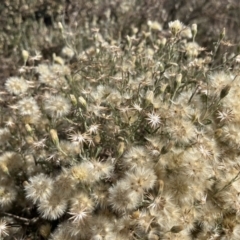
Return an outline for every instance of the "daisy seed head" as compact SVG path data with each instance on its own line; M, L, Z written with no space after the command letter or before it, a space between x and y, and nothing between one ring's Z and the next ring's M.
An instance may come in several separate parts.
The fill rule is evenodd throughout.
M71 106L70 102L65 98L59 95L55 96L51 96L45 100L44 104L44 108L46 112L50 117L55 118L60 118L67 115L70 112Z
M12 77L8 78L5 84L5 87L6 89L10 94L19 95L26 93L26 90L27 92L29 86L27 82L23 78L15 77Z

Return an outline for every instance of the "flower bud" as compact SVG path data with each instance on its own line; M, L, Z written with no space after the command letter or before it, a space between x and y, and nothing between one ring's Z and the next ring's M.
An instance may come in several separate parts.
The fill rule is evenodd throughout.
M57 63L57 64L64 65L64 60L60 57L55 55L57 54L53 53L52 57L53 55L53 61Z
M87 103L85 99L81 96L78 98L78 100L83 107L84 105L85 109L87 107Z
M146 95L145 99L146 97L147 102L153 103L154 96L154 92L149 90L150 91L147 91Z
M171 32L174 36L182 30L184 26L183 25L179 20L175 20L175 21L168 22L170 23L168 24Z
M177 87L179 87L181 83L182 78L182 74L180 73L181 74L177 74L176 79Z
M193 39L195 39L197 32L197 24L193 23L195 24L192 24L191 30L192 28Z
M220 95L220 99L222 99L227 96L230 90L231 86L230 85L226 85L221 91Z
M150 21L150 19L147 23L150 29L161 31L162 29L162 28L161 24L156 21Z
M27 136L25 139L25 141L28 143L26 144L30 144L29 145L34 143L34 140L32 136Z
M44 224L39 227L39 234L45 239L47 239L51 232L51 225L49 223L45 223L47 224Z
M120 157L123 153L125 149L125 143L123 142L119 142L118 146L117 147L118 156Z
M217 128L214 133L215 133L215 137L217 138L221 138L223 134L223 132L222 128Z
M95 137L94 135L93 141L94 139L94 143L98 144L99 142L100 144L101 138L99 134L98 132Z
M138 219L140 217L140 213L138 209L137 211L134 211L131 216L132 219Z
M222 39L224 38L226 33L226 29L224 27L222 31L220 34L220 40L224 40Z
M127 35L126 37L129 45L130 48L132 44L132 40L131 37Z
M63 31L63 27L61 22L58 22L58 28L62 31Z
M192 29L193 33L196 33L197 31L197 24L193 23L195 24L192 24Z
M162 193L163 191L164 185L164 181L162 180L160 180L158 181L159 185L159 193Z
M8 175L10 175L9 172L9 170L6 164L5 163L1 163L0 166L0 170L4 173Z
M165 91L168 86L168 84L162 84L160 89L161 93L164 93Z
M59 140L57 132L55 129L51 129L50 132L51 138L53 142L55 145L59 145Z
M164 66L162 62L157 62L155 66L157 71L157 69L159 69L161 73L162 72L165 70Z
M24 61L24 65L26 65L26 63L29 57L29 52L25 50L22 50L22 56Z
M178 233L182 231L183 229L183 227L179 225L175 226L173 226L170 230L170 232L174 233Z
M77 105L77 101L76 97L72 94L70 94L70 98L73 105L76 106Z
M160 47L164 47L166 45L167 39L166 38L162 38L157 40L157 43Z
M27 132L32 133L32 129L30 125L29 124L25 124L25 130L26 128Z

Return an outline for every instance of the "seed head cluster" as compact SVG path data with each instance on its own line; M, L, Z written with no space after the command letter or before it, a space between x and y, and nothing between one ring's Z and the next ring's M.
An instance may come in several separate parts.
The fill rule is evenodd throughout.
M239 62L233 54L223 63L216 60L216 54L205 49L196 42L198 25L186 26L178 20L170 22L167 31L158 21L148 20L142 30L133 25L130 34L122 39L110 38L115 35L106 28L102 31L96 28L97 20L93 18L93 23L86 24L82 37L87 43L74 44L74 33L64 25L58 23L65 45L59 52L53 53L51 61L41 60L40 54L31 56L31 52L24 52L24 63L18 76L10 77L6 79L1 99L0 140L0 239L18 239L22 236L27 236L31 227L35 231L29 238L57 240L94 240L187 239L240 239L240 201L239 197L240 155L240 91ZM106 26L111 23L111 13L105 12ZM220 47L223 39L222 34L215 47ZM120 3L122 11L129 7Z

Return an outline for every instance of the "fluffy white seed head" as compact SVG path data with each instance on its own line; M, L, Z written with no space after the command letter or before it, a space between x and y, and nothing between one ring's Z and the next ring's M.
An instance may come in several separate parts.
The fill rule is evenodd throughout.
M136 191L148 190L152 188L153 188L154 185L157 179L157 178L153 170L149 168L139 167L140 168L136 168L133 172L128 172L126 178L125 177L126 183L128 183L130 188Z
M8 232L9 227L8 226L6 221L4 220L0 220L0 237L4 237L9 235Z
M17 107L19 111L20 115L25 116L23 115L28 115L39 114L40 111L36 101L33 97L28 97L30 98L25 98L21 100L17 103Z
M17 193L16 189L12 186L11 185L9 186L0 186L0 208L3 209L8 209L11 205L16 199L17 197Z
M36 68L37 73L39 73L39 80L41 83L54 88L54 89L58 89L62 87L66 87L68 85L64 76L69 74L70 73L70 69L66 66L64 66L57 64L48 65L44 64L39 64Z
M107 201L108 197L108 190L110 186L110 185L104 182L102 182L96 186L94 190L91 194L91 196L96 205L100 207L102 209L107 209L108 203Z
M39 201L38 206L38 211L44 219L55 220L62 216L65 212L67 208L67 200L61 195L61 191L60 190L57 192L52 193L49 197L48 197Z
M119 181L115 186L109 189L109 203L112 207L114 211L119 212L126 212L134 210L140 204L142 196L143 195L139 192L129 189L129 185L127 182L123 181Z
M44 108L46 112L50 117L55 118L59 118L65 116L69 113L71 109L71 105L69 101L65 98L59 95L55 96L49 96L44 102Z
M209 81L211 89L214 92L220 92L225 86L230 85L233 83L233 76L224 72L225 71L216 71L209 75L209 77L210 81Z
M167 124L169 124L166 128L166 130L170 135L172 139L173 140L178 144L188 144L190 140L194 138L196 135L195 127L192 123L192 122L182 119L173 119Z
M83 163L77 164L70 169L71 175L74 180L74 181L82 183L89 185L89 184L93 184L96 180L96 179L93 173L93 165L88 161L84 161Z
M26 182L24 188L25 188L26 196L29 199L33 201L33 203L38 203L36 202L42 201L46 199L52 194L53 188L53 180L45 175L46 174L39 174L29 179L29 182Z
M74 56L74 51L70 48L66 46L62 49L62 55L70 59Z
M81 148L80 150L79 145L76 144L66 140L61 140L59 144L60 144L61 149L66 153L69 155L67 156L74 156L80 153L81 152Z
M111 92L107 97L106 100L107 104L108 103L115 106L119 106L121 102L121 100L122 98L120 93L118 92L120 91L114 90L112 91Z
M12 77L8 78L5 84L5 87L6 89L10 94L19 95L26 93L27 89L28 91L29 86L27 82L23 78L15 77Z
M85 220L91 213L94 207L94 203L93 202L88 195L84 194L85 193L80 193L72 198L71 200L71 204L69 213L71 216L70 220L71 220L74 222L84 222Z
M189 38L187 39L192 38L192 30L188 27L187 27L183 29L180 34L181 36L181 37L185 38Z
M58 188L61 189L62 194L67 198L71 196L75 192L76 182L73 178L72 179L71 172L67 169L63 169L61 173L56 177L54 184L54 188Z
M150 164L151 160L150 156L149 156L147 151L144 147L140 146L133 146L135 147L131 147L124 155L122 161L122 167L131 168L129 169L134 169L138 167L145 166L146 164Z
M34 124L38 123L39 120L41 116L41 112L36 101L33 97L26 97L19 101L18 102L16 106L20 115L21 115L23 120L25 123Z
M113 164L109 162L105 162L99 161L95 159L92 159L90 162L93 168L92 169L93 175L97 181L110 176L113 171L114 167L114 165Z
M150 29L157 30L157 31L161 31L162 29L162 27L160 23L156 21L152 21L150 19L147 23Z
M186 55L189 57L197 57L199 53L199 45L195 42L190 42L186 44L185 47Z

